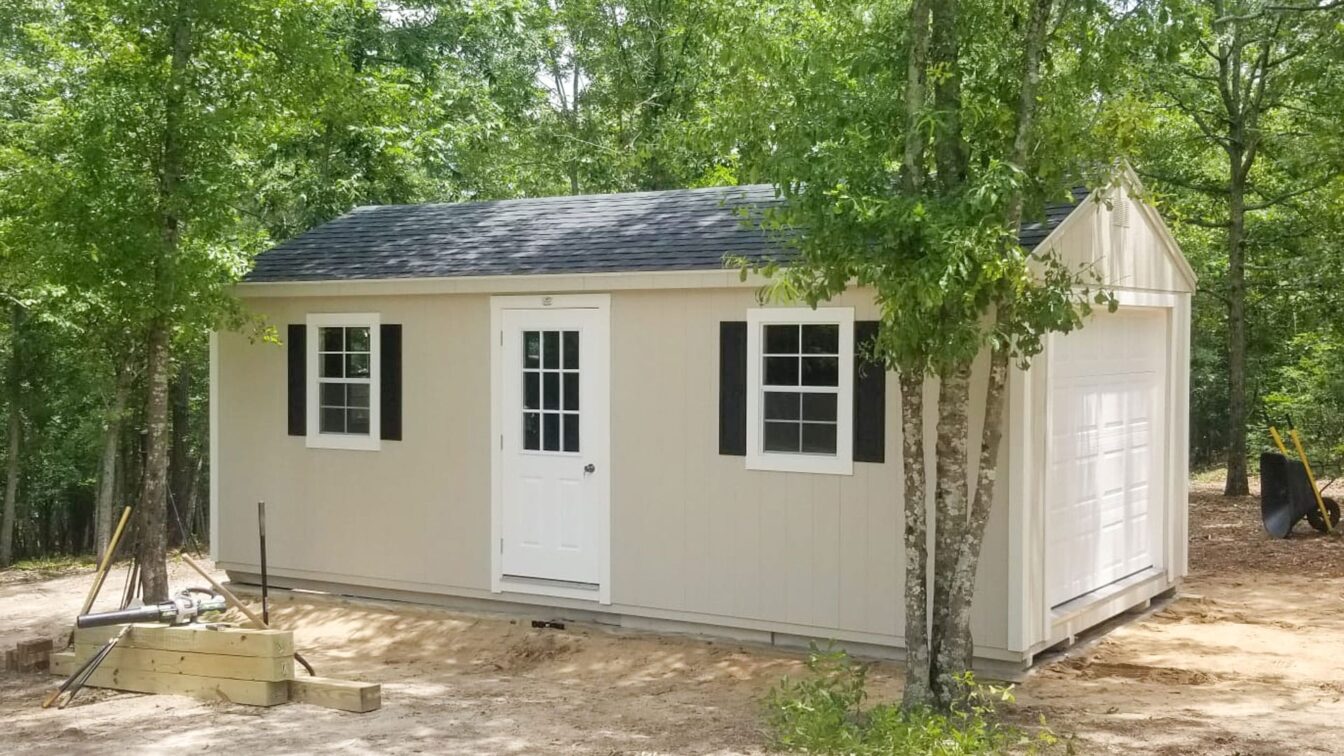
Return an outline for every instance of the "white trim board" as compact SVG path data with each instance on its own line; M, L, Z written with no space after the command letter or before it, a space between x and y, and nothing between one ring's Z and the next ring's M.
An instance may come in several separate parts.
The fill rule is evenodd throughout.
M611 594L610 415L610 294L557 294L551 295L496 296L490 299L490 367L492 394L489 399L490 411L491 487L490 571L491 593L519 594L594 601L604 605L612 604ZM603 364L591 368L605 372L602 382L606 387L606 397L591 410L598 413L599 426L607 430L599 436L600 446L592 451L592 456L609 471L604 477L605 489L598 494L598 527L599 565L597 590L560 583L551 584L546 581L512 579L504 575L501 548L503 536L503 461L501 453L503 425L502 399L498 388L504 385L502 342L504 311L509 310L542 310L590 309L601 311L599 337L607 346L608 357Z

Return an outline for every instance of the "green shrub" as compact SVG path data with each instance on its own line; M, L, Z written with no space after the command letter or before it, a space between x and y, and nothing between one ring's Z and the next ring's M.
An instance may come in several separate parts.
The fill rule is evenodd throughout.
M796 682L786 678L768 694L766 718L776 747L788 751L818 753L955 756L1009 752L1038 753L1057 742L1047 728L1033 736L1000 721L997 707L1013 702L1011 689L978 684L968 675L965 682L971 693L965 704L949 714L930 710L906 711L897 704L881 703L865 708L867 665L856 661L840 650L821 651L814 646L806 664L812 675Z

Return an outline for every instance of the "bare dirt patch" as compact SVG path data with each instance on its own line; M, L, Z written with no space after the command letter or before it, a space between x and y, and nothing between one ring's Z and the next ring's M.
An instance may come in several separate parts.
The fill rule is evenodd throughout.
M272 602L276 625L296 628L296 642L323 675L383 683L384 709L363 716L295 704L265 710L222 702L88 690L65 712L39 710L37 703L55 679L42 675L0 675L0 749L7 753L183 752L494 753L760 753L767 739L761 728L761 696L783 676L803 673L800 655L718 641L613 631L599 626L569 624L564 630L532 628L527 620L501 615L458 613L411 605L283 593ZM1031 726L1042 716L1081 753L1263 754L1344 752L1337 725L1344 716L1344 567L1343 544L1299 525L1296 538L1270 540L1260 528L1256 498L1224 500L1215 484L1198 484L1191 499L1191 577L1179 598L1043 662L1019 690L1014 719ZM0 648L29 637L63 633L92 579L87 568L41 575L0 572ZM872 701L893 700L900 694L899 668L881 663L872 671ZM192 573L179 566L173 573L175 586L197 584ZM120 588L123 571L109 577L104 603Z

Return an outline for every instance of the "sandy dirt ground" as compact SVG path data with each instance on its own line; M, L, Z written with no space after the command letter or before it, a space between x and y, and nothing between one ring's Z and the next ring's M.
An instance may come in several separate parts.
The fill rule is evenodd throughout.
M538 631L516 617L457 613L403 604L358 601L298 594L273 598L274 624L296 628L296 643L324 676L382 682L384 708L361 715L294 704L265 709L185 698L87 690L66 711L42 710L37 705L55 677L0 672L0 751L7 753L177 753L187 750L214 753L546 753L623 754L760 753L764 748L760 699L782 676L802 673L799 655L717 641L611 631L590 625ZM1316 536L1303 523L1292 540L1270 541L1259 528L1257 499L1225 500L1209 485L1197 485L1192 500L1191 575L1178 598L1048 658L1020 688L1012 719L1033 724L1040 716L1079 753L1232 754L1344 753L1344 737L1335 732L1344 710L1344 541ZM63 633L88 588L88 569L59 574L0 572L0 649L26 638ZM872 674L874 699L891 699L899 694L899 669L883 663ZM198 584L184 566L173 572L174 585ZM112 573L106 603L121 585L121 574Z

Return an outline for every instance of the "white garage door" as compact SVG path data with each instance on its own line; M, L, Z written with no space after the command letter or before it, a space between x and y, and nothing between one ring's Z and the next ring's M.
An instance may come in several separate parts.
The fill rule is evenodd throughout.
M1046 575L1048 604L1053 607L1154 566L1159 547L1166 487L1166 457L1167 311L1122 308L1119 312L1097 314L1081 330L1054 340L1050 365L1049 473L1046 482Z

